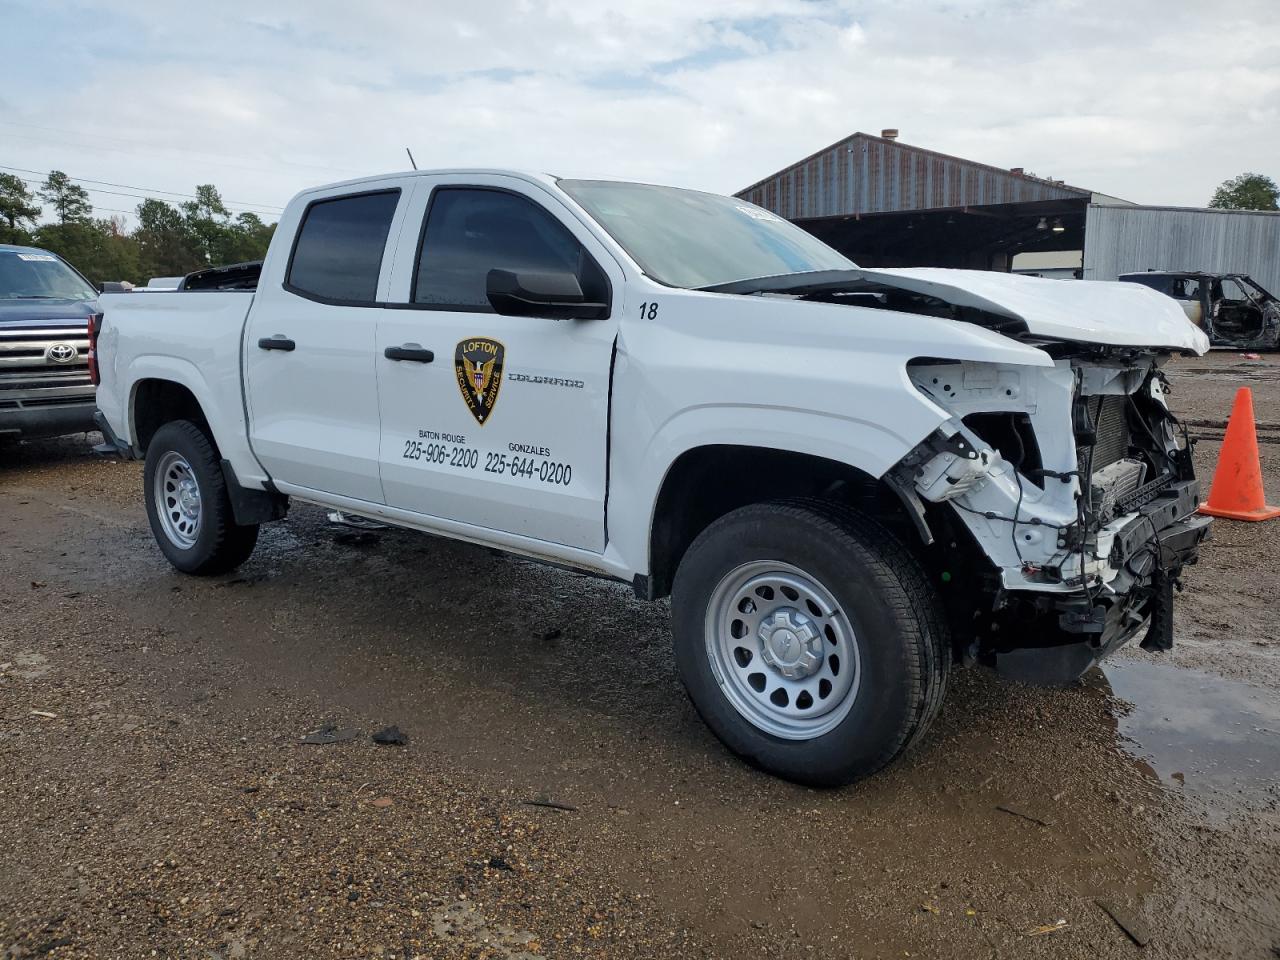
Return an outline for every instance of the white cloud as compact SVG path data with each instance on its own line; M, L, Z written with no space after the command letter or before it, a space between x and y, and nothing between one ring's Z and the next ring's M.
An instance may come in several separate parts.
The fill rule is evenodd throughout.
M1221 180L1250 168L1280 176L1280 37L1272 0L1232 0L1215 4L1152 0L1007 2L854 0L638 0L622 4L529 0L419 4L325 0L178 6L153 0L111 3L19 0L4 17L30 69L9 69L0 102L0 163L184 192L198 182L215 182L228 198L281 205L303 185L404 167L407 144L422 166L510 165L576 175L635 177L731 192L857 129L901 128L903 141L1001 166L1019 166L1144 203L1201 204ZM94 195L102 207L132 207L134 199ZM80 24L83 32L67 43L62 24Z

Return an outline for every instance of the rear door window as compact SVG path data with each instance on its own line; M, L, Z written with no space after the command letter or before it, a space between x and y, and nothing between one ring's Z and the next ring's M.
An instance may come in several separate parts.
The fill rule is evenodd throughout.
M327 303L358 305L376 303L380 268L391 224L400 195L399 189L315 201L308 207L297 235L285 285L291 292Z

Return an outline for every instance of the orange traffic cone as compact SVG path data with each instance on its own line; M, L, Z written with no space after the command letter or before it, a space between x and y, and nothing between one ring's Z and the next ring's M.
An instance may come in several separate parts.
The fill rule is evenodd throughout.
M1199 512L1217 517L1249 521L1266 520L1280 516L1280 508L1266 505L1257 442L1251 390L1242 386L1237 392L1231 416L1228 423L1208 501L1199 508Z

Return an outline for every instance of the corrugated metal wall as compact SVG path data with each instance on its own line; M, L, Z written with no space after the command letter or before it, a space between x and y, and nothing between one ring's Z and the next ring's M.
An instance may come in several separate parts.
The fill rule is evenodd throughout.
M1176 208L1089 205L1087 210L1083 270L1085 280L1115 280L1119 274L1153 269L1163 270L1247 273L1272 293L1280 297L1280 213L1266 213Z
M864 134L857 134L736 194L787 219L799 219L1088 197L1084 191Z

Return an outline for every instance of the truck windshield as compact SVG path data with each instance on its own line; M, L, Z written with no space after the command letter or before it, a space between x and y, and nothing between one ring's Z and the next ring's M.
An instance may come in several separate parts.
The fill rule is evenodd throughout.
M29 299L59 299L83 301L93 299L97 294L80 275L53 254L32 250L0 250L0 300Z
M575 200L623 247L649 277L670 286L697 289L741 280L818 271L855 269L856 265L808 233L760 207L738 199L690 190L643 184L605 181L560 180L558 185Z

